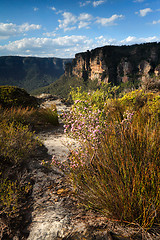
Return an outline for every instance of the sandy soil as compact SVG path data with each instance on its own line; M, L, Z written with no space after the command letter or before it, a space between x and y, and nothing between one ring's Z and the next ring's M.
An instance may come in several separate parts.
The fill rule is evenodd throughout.
M57 160L63 161L66 160L69 153L72 148L72 150L75 149L78 145L78 143L74 140L73 139L68 137L64 132L63 125L60 119L60 125L57 127L50 127L41 131L41 132L37 134L38 137L43 143L48 150L48 154L50 155L54 155L55 156ZM66 112L70 110L70 107L65 106L61 101L60 99L56 100L53 100L44 102L42 105L44 107L49 107L53 105L56 105L58 114L60 114L64 111Z

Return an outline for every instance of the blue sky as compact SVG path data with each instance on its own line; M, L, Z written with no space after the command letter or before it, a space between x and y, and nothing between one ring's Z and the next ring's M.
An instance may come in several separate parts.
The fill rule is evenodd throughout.
M0 0L0 56L13 55L28 56L51 57L59 57L64 58L73 57L77 53L107 45L130 45L135 43L156 42L160 42L160 0L70 0Z

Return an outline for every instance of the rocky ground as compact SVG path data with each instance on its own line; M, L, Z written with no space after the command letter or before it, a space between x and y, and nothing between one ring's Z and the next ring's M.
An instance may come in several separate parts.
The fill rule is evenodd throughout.
M65 135L63 131L63 126L61 122L58 127L49 127L38 132L37 135L42 141L44 145L38 149L32 159L28 162L27 173L33 184L33 188L31 196L31 207L28 211L27 220L27 224L21 230L19 234L17 233L9 239L18 240L22 239L33 240L61 240L59 239L68 240L95 240L93 239L102 240L116 240L147 239L156 240L160 239L160 231L158 228L149 233L144 232L139 228L132 225L128 226L120 224L116 221L111 221L107 218L95 212L87 211L79 206L72 192L72 190L65 178L65 174L56 167L48 168L41 164L43 160L47 161L51 161L53 155L58 159L62 161L66 160L69 153L70 149L78 147L77 143ZM58 99L42 97L46 101L42 103L43 107L56 104L59 114L62 110L67 111L70 109ZM7 240L4 237L3 240Z

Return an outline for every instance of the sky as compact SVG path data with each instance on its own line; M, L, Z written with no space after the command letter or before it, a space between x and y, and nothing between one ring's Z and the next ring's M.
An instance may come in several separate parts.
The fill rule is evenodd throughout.
M160 0L0 0L0 56L6 56L10 55L23 56L52 57L67 58L73 58L76 53L82 52L107 45L129 45L150 42L160 42Z

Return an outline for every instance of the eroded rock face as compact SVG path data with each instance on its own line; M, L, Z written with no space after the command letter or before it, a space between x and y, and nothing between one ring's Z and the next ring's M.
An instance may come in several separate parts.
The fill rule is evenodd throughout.
M155 68L154 73L156 77L160 76L160 64Z
M145 60L143 60L143 62L142 60L138 66L139 70L139 72L140 74L145 75L146 75L150 72L151 68L151 64Z
M144 82L144 83L149 80L149 73L152 67L150 63L144 60L143 61L142 60L138 66L139 70L139 73L141 77L142 82Z
M132 73L132 65L127 58L124 58L123 60L123 57L117 68L118 77L117 75L118 82L128 82L129 80L129 75L133 74Z
M105 63L105 59L103 53L103 51L100 51L99 55L98 55L94 58L92 59L91 57L90 62L90 79L92 80L96 80L97 78L99 82L103 80L106 82L108 82L108 68L106 64Z
M106 46L82 53L78 53L70 64L66 66L65 76L76 76L82 78L86 81L87 80L93 80L97 79L99 82L103 81L107 82L111 82L115 84L122 82L128 82L136 77L142 80L148 77L154 72L157 77L160 71L158 67L157 67L160 63L160 43L149 43L145 44L128 46Z

